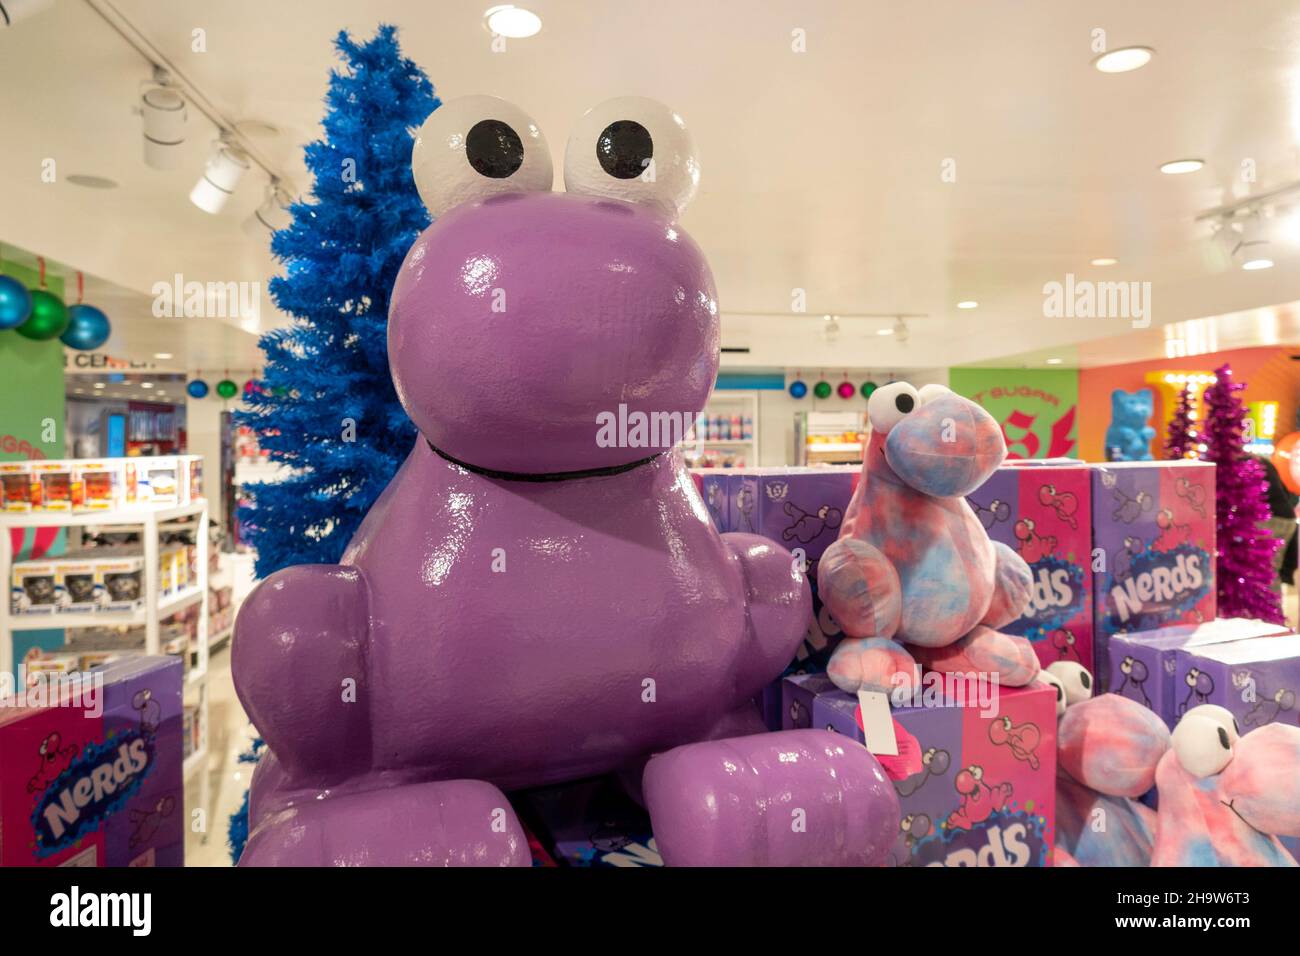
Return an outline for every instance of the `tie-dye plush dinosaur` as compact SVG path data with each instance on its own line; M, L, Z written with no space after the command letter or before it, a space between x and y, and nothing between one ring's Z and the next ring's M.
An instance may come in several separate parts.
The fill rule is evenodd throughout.
M1030 598L1031 578L1027 563L1008 546L993 542L965 497L978 488L1005 459L1006 447L999 425L983 408L939 385L928 385L918 390L905 382L879 387L867 402L872 431L864 460L862 476L836 540L819 562L819 592L846 635L833 654L827 672L836 685L849 692L864 688L889 691L918 678L917 661L936 671L991 674L1003 685L1023 686L1038 673L1038 661L1028 640L997 631L1019 617Z
M1275 722L1241 736L1230 711L1216 705L1202 705L1189 710L1174 729L1171 748L1159 761L1155 776L1159 799L1152 866L1297 866L1296 862L1276 836L1300 836L1300 793L1295 784L1300 775L1300 728Z
M1170 746L1170 735L1160 717L1131 699L1111 693L1091 698L1093 682L1087 670L1072 662L1054 662L1039 676L1058 687L1058 761L1057 765L1055 865L1110 866L1145 866L1150 865L1157 815L1136 799L1153 787L1157 763Z

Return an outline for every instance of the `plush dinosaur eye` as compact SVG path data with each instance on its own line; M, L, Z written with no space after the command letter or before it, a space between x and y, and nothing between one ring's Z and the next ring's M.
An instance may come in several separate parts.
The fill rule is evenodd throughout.
M886 434L895 424L921 404L920 394L913 386L905 382L895 382L875 389L868 400L868 415L872 428Z
M1059 679L1065 691L1067 705L1074 705L1093 696L1093 678L1089 671L1077 662L1069 661L1056 661L1047 667L1047 672Z
M493 96L475 95L447 102L431 113L419 130L412 150L412 170L417 189L430 215L436 217L463 202L508 192L550 191L554 175L549 149L542 133L529 116L513 104Z
M922 386L917 393L921 404L925 404L944 396L953 394L950 389L945 386L936 383L933 383Z
M1234 717L1226 709L1215 705L1201 705L1188 711L1177 724L1172 735L1172 745L1180 765L1192 776L1202 778L1215 775L1223 770L1232 759L1235 745L1239 737Z
M654 207L671 219L678 218L698 189L700 166L693 140L682 119L663 104L643 97L618 97L596 106L578 120L566 146L564 177L567 192L636 203Z
M1058 718L1064 715L1068 704L1067 693L1064 681L1049 669L1039 671L1038 679L1055 690L1056 698L1056 714Z

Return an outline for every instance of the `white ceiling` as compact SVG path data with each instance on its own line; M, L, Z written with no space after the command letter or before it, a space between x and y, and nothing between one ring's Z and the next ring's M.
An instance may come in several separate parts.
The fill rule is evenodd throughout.
M1254 312L1300 299L1300 257L1288 250L1268 272L1242 273L1213 252L1195 215L1250 190L1259 192L1300 179L1300 2L1257 0L1227 7L1219 0L1097 0L1093 2L828 0L806 4L684 0L523 0L545 21L541 34L494 54L480 20L489 0L319 0L291 3L239 0L58 0L55 9L0 33L0 110L6 134L0 153L0 238L141 294L177 273L202 281L266 281L274 264L238 227L259 200L264 179L251 174L223 214L210 218L186 201L215 131L194 113L183 168L167 174L143 166L138 120L130 111L149 68L94 10L119 11L231 120L259 119L281 128L279 138L254 140L255 149L303 190L310 185L299 150L317 131L335 31L344 26L367 36L381 20L399 25L405 52L423 66L444 98L483 91L510 98L536 117L559 156L571 124L589 105L621 93L648 95L672 105L694 131L703 162L702 190L683 222L712 260L724 318L724 343L750 346L748 358L724 357L725 365L917 367L1060 356L1070 364L1157 348L1164 333L1101 320L1044 319L1042 286L1066 276L1151 282L1154 325L1241 313L1258 314L1285 345L1300 342L1290 310ZM257 361L252 337L237 329L196 332L191 326L220 320L185 319L139 334L196 352L190 363L247 365ZM1105 29L1109 48L1142 43L1158 50L1152 65L1129 75L1102 75L1090 66L1094 28ZM885 319L843 319L841 336L828 345L818 333L819 314L917 315L905 346L874 334ZM1159 163L1187 155L1207 160L1202 172L1170 178L1157 173ZM62 181L71 172L111 177L119 190L86 190ZM59 161L60 183L43 184L38 174L43 157ZM788 316L795 288L806 289L810 317ZM1097 256L1116 256L1121 265L1101 271L1087 265ZM806 30L807 53L791 52L794 29ZM1253 160L1258 182L1241 183L1242 160ZM190 52L195 28L206 31L206 53ZM945 159L956 160L956 183L939 177ZM953 309L962 298L982 303L973 313ZM136 307L129 322L160 322ZM1098 338L1112 340L1103 350L1077 347ZM262 325L275 321L268 301Z

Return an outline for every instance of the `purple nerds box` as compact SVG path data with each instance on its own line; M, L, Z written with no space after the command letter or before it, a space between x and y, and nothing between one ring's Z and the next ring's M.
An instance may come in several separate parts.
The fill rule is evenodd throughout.
M1187 625L1111 637L1110 672L1101 678L1110 692L1135 700L1157 713L1172 728L1177 721L1176 706L1183 698L1177 694L1177 658L1184 652L1197 653L1214 645L1289 633L1285 627L1247 619L1217 619L1198 626Z
M1193 461L1123 462L1092 465L1092 527L1094 563L1094 659L1098 675L1111 674L1107 642L1112 635L1211 621L1217 615L1214 570L1215 540L1215 473L1213 464Z
M1233 713L1242 734L1269 723L1280 722L1295 725L1300 723L1300 715L1297 711L1297 698L1300 693L1300 635L1286 634L1254 638L1177 652L1174 682L1174 714L1175 720L1192 707L1202 704L1219 704Z

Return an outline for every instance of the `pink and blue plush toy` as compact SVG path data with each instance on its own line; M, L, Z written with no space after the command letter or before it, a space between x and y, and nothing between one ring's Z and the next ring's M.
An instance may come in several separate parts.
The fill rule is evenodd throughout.
M1275 722L1241 736L1231 712L1217 705L1201 705L1186 712L1173 731L1171 747L1160 760L1154 774L1159 798L1152 866L1297 866L1296 861L1276 837L1300 835L1300 727Z
M1057 771L1055 865L1106 866L1149 866L1156 827L1156 813L1137 800L1154 785L1157 763L1170 746L1170 734L1160 717L1134 701L1111 693L1092 698L1092 676L1075 662L1056 662L1040 675L1058 688Z
M1031 596L1031 575L1027 563L1007 545L993 542L965 497L984 483L1006 457L1006 447L999 425L985 409L939 385L927 385L919 390L900 381L877 389L868 400L871 435L864 459L862 476L835 543L823 554L818 571L819 594L847 635L833 653L827 673L840 689L890 691L919 680L918 662L935 671L994 675L1001 684L1020 687L1032 681L1040 669L1030 641L997 630L1020 617Z
M239 698L271 751L255 772L250 795L250 834L241 865L530 865L528 842L505 791L615 772L639 779L663 860L672 864L869 865L884 862L899 830L899 799L878 762L865 748L824 729L763 733L753 697L786 668L808 625L812 600L800 561L765 537L717 533L674 445L681 435L657 427L610 436L603 419L694 422L717 378L720 318L705 256L675 220L698 185L699 161L680 117L654 101L627 97L600 105L580 119L566 149L564 194L552 193L551 153L536 123L516 107L492 97L472 97L443 105L424 123L414 149L414 179L435 221L412 246L395 284L389 319L389 354L396 390L420 433L407 461L364 520L340 564L289 567L264 580L246 601L236 623L231 663Z

